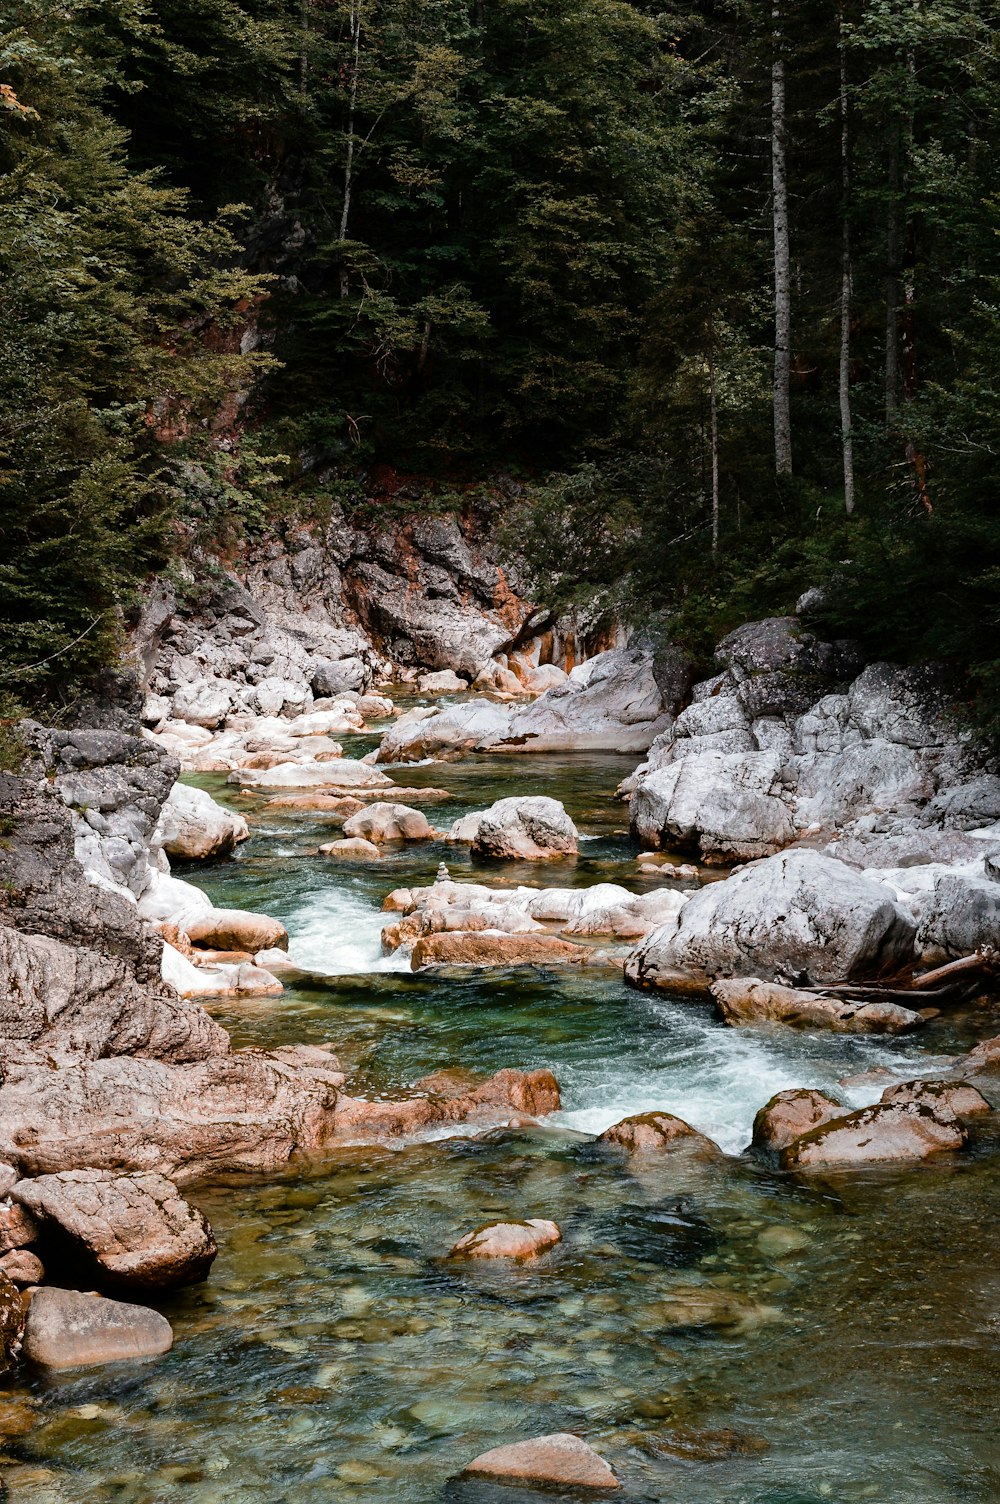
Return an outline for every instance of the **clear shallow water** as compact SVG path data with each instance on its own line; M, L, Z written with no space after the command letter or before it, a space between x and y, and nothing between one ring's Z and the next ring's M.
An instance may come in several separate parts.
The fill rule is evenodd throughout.
M628 1481L628 1499L715 1504L818 1504L822 1500L930 1504L999 1498L997 1175L986 1149L961 1163L798 1184L739 1157L720 1167L635 1174L595 1156L587 1137L626 1114L659 1106L680 1114L738 1155L758 1106L784 1085L824 1085L883 1061L925 1071L938 1053L992 1029L985 1007L895 1045L787 1032L725 1030L706 1009L627 989L613 973L505 973L445 979L385 968L378 949L381 898L394 886L431 880L442 856L457 875L498 882L651 884L636 878L622 808L608 797L632 759L532 757L399 769L399 782L452 788L457 798L426 810L436 825L509 792L547 791L563 799L590 840L580 861L543 868L475 867L461 848L413 847L371 867L346 867L306 854L332 834L309 817L264 817L236 861L193 875L217 900L272 911L289 924L293 953L327 975L280 997L212 1006L239 1043L332 1040L358 1093L401 1092L436 1067L552 1066L563 1088L564 1110L543 1129L379 1150L346 1150L335 1162L265 1184L240 1179L195 1190L222 1247L209 1281L164 1305L178 1335L174 1352L156 1363L36 1380L11 1400L37 1409L35 1431L7 1444L11 1500L304 1504L329 1500L522 1504L533 1494L448 1484L462 1462L505 1439L570 1428L598 1443ZM461 1232L503 1216L553 1216L566 1235L561 1249L536 1270L456 1271L441 1259ZM743 1331L711 1334L671 1330L662 1302L689 1284L756 1303Z

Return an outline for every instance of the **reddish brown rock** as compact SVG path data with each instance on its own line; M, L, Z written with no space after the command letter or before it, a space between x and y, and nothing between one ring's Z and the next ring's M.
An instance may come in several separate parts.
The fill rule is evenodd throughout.
M967 1130L948 1108L933 1108L919 1100L899 1103L881 1103L857 1111L815 1128L786 1147L781 1154L781 1166L786 1169L847 1168L872 1164L919 1161L938 1154L960 1150L968 1143Z
M8 1197L0 1202L0 1252L26 1247L34 1242L38 1235L38 1224L27 1209Z
M322 855L339 859L348 860L377 861L381 859L381 853L377 845L361 837L353 837L339 840L319 846L319 851Z
M710 989L725 1023L736 1025L770 1022L779 1022L793 1027L822 1028L844 1033L895 1034L921 1027L925 1021L920 1013L891 1002L848 1002L753 978L731 978L714 981Z
M13 1194L32 1214L76 1276L86 1270L103 1286L125 1293L150 1293L204 1280L218 1250L205 1216L185 1200L171 1181L156 1173L115 1174L93 1169L66 1171L19 1182Z
M556 1433L495 1448L477 1457L462 1470L462 1476L478 1477L519 1484L532 1484L545 1488L567 1488L603 1491L615 1490L622 1487L607 1462L582 1439L569 1433Z
M45 1271L41 1259L34 1253L26 1249L10 1250L0 1257L0 1271L19 1287L38 1284L44 1277Z
M24 1354L32 1361L51 1368L71 1368L156 1356L169 1350L173 1340L172 1328L161 1314L147 1308L73 1290L44 1287L31 1295L24 1334Z
M274 798L267 802L267 810L295 811L328 814L335 823L341 822L365 807L361 799L351 796L338 796L318 793L285 796Z
M718 1159L723 1157L722 1152L713 1141L676 1116L665 1112L655 1111L626 1118L606 1129L595 1141L599 1144L617 1147L632 1155L663 1155L678 1151L693 1152L706 1158Z
M1000 1035L981 1042L957 1064L962 1075L983 1073L1000 1072Z
M756 1114L753 1125L752 1142L754 1148L771 1153L778 1153L794 1141L815 1128L847 1114L847 1110L822 1091L807 1089L789 1089L776 1094Z
M534 1118L557 1110L560 1104L559 1087L552 1073L546 1070L528 1072L506 1069L498 1072L481 1085L446 1098L415 1097L399 1101L369 1101L343 1096L339 1102L336 1115L336 1135L338 1139L354 1143L377 1142L388 1139L416 1136L437 1127L466 1122L495 1122L499 1119L509 1121L511 1113Z
M0 1370L9 1366L18 1356L25 1324L25 1309L22 1295L10 1278L4 1273L0 1273Z
M993 1110L990 1104L974 1086L965 1081L927 1080L918 1080L894 1085L884 1090L881 1097L882 1103L924 1103L934 1110L950 1111L961 1120L972 1120L990 1115Z
M590 954L586 947L548 935L502 933L487 931L481 933L451 932L421 937L413 946L412 969L416 971L437 965L469 966L479 968L499 968L528 965L540 966L586 963Z
M460 1259L498 1259L521 1263L534 1260L557 1245L563 1237L556 1222L544 1219L533 1218L525 1221L493 1223L475 1230L463 1236L451 1249L450 1257Z
M195 947L226 951L244 951L252 955L272 947L287 949L288 937L285 927L281 922L266 915L235 909L215 909L201 913L185 925L189 940Z

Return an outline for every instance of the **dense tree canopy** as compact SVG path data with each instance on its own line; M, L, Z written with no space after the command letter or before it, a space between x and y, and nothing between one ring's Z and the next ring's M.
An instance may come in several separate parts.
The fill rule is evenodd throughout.
M1000 8L995 0L777 0L698 0L669 11L639 0L78 0L11 0L0 39L0 337L1 691L26 696L108 660L126 607L148 572L164 566L192 518L218 530L241 508L260 523L277 503L272 456L282 454L283 505L308 505L331 485L363 495L383 466L452 493L506 471L524 481L524 505L510 523L552 599L597 599L637 618L655 614L699 648L749 612L786 610L806 585L825 585L829 623L889 655L945 655L969 674L969 695L990 730L1000 730L1000 524L992 498L1000 425L1000 202L990 173L1000 145ZM190 501L192 466L207 477L213 501Z

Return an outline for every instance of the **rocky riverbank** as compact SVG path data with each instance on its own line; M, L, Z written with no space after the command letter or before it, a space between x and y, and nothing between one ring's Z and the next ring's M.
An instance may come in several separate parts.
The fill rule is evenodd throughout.
M172 1336L146 1302L209 1274L217 1241L196 1202L220 1175L261 1176L338 1159L362 1146L428 1143L459 1133L530 1132L561 1108L560 1085L542 1056L492 1072L435 1072L387 1095L354 1086L337 1038L238 1049L213 1013L254 1000L280 1009L284 989L329 982L301 959L290 921L212 901L190 876L253 849L263 827L313 830L283 860L325 860L331 883L360 862L382 886L384 953L419 978L538 972L624 978L681 1011L706 1001L732 1030L919 1039L958 1002L988 994L1000 928L998 781L951 726L944 682L885 665L860 667L846 646L817 643L802 619L754 624L719 646L720 675L690 691L682 665L634 644L598 653L542 691L507 700L434 684L415 707L409 681L264 706L228 701L214 725L176 689L167 707L146 701L144 730L122 709L76 730L24 727L28 758L20 773L0 775L0 958L5 986L0 1107L6 1350L49 1368L162 1354ZM987 1031L966 1055L909 1051L862 1083L845 1052L841 1086L761 1089L748 1157L805 1183L871 1166L989 1154L996 1139L998 1042ZM588 878L591 829L550 793L506 794L452 817L454 769L474 787L477 769L507 760L515 784L557 751L583 761L598 748L646 756L621 786L635 843ZM740 1160L664 1103L574 1140L579 1159L663 1194L739 1168ZM530 1218L515 1193L490 1222L456 1231L455 1262L533 1264L574 1256L574 1234L535 1199ZM767 1323L769 1306L707 1283L663 1294L666 1328L745 1332ZM392 877L408 850L429 875L401 887ZM226 803L178 777L181 771L225 786Z

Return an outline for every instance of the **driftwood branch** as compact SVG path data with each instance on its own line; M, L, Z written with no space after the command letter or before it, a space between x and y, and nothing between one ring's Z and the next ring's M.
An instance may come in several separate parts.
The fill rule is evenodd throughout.
M808 986L800 989L814 994L861 1002L881 1000L909 1004L957 1001L974 992L986 979L1000 972L1000 953L991 948L984 948L974 953L952 961L916 976L899 975L885 980L866 983L843 981Z

